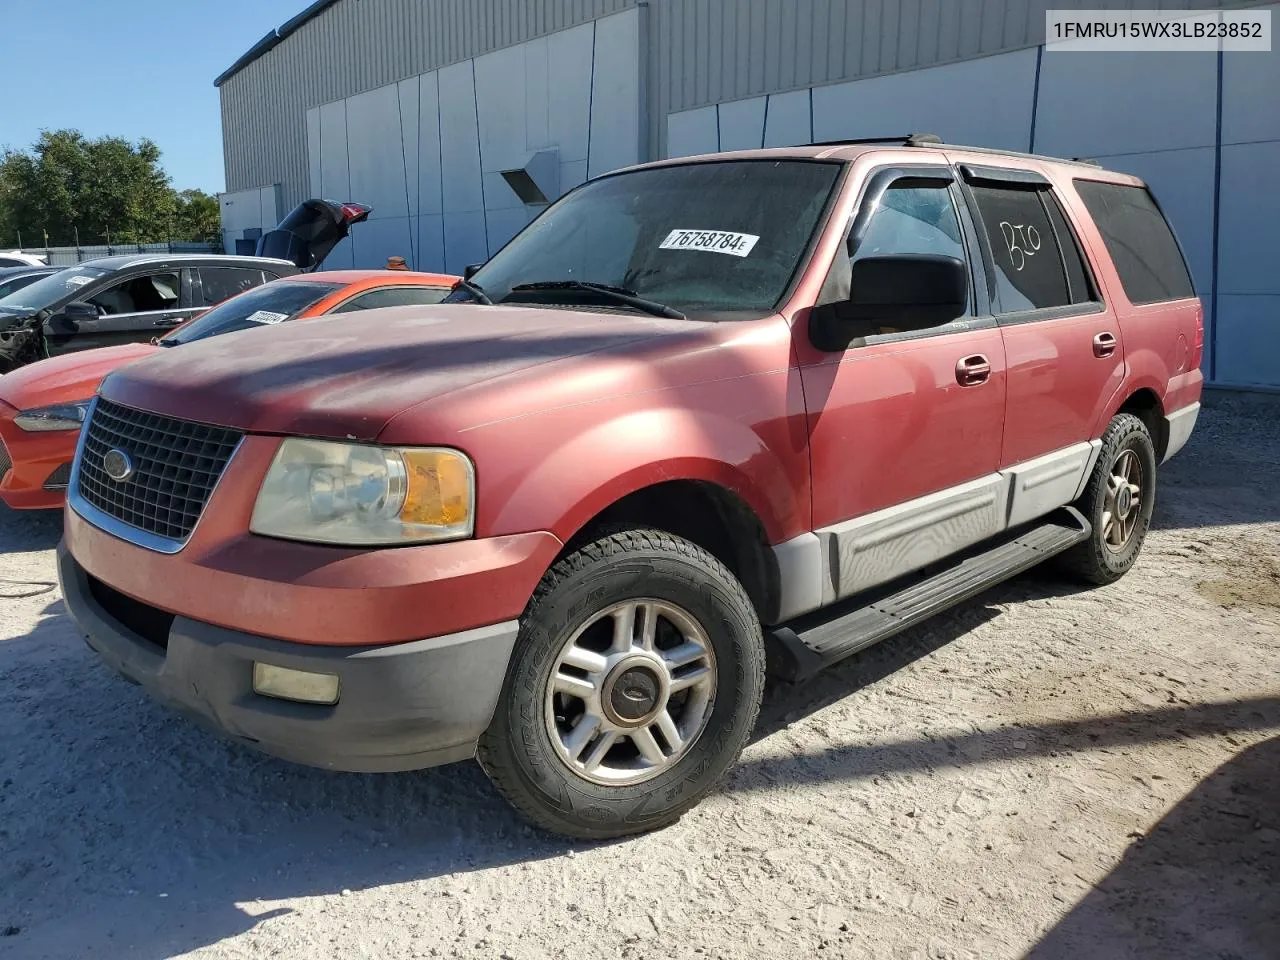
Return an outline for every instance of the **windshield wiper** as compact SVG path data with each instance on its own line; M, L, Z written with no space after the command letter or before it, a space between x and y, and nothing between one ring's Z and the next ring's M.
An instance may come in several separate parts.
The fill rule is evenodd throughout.
M615 302L629 306L651 315L674 319L687 320L686 315L667 305L639 296L636 291L620 287L580 280L561 280L519 284L511 288L511 293L546 291L579 291L603 296Z
M455 288L460 288L470 294L475 300L483 305L493 305L493 301L483 289L481 286L467 279L460 279L455 282Z
M180 344L180 341L159 337L152 337L150 343L155 346L164 347L172 347Z

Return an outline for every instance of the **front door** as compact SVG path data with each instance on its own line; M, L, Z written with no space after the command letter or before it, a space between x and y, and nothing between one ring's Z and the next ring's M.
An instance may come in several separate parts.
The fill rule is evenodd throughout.
M985 286L971 293L971 306L965 317L932 329L908 332L870 329L841 353L820 352L808 339L806 323L796 324L796 346L806 401L813 484L813 525L825 543L832 568L823 599L845 596L886 581L999 532L1005 520L998 468L1005 407L1005 359L1000 331L986 308ZM866 190L884 193L862 201L864 209L855 220L849 261L841 257L832 270L847 277L850 263L867 255L940 254L971 262L976 240L947 166L923 169L913 166L909 172L887 171L870 176ZM828 279L823 298L847 297L847 283Z
M87 294L83 301L97 309L98 318L72 320L57 314L45 323L44 330L49 353L53 355L130 342L144 342L161 335L199 311L184 294L183 270L170 267L135 274L113 281Z

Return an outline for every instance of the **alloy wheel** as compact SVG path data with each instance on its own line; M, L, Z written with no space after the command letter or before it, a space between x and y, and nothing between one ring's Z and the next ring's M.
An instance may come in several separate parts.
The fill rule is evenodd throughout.
M686 610L657 599L635 599L612 605L589 619L564 645L556 658L545 692L545 724L557 756L573 773L591 782L617 787L648 780L673 766L699 738L710 716L716 689L715 654L706 632Z

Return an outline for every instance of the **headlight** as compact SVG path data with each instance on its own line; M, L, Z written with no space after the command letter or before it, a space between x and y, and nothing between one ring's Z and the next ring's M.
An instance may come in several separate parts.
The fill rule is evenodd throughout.
M458 451L442 448L388 447L291 438L282 442L259 491L250 523L251 532L281 538L344 545L382 545L462 539L474 533L474 470L470 460Z
M79 430L83 422L91 400L87 399L70 403L53 405L20 412L13 420L22 429L29 432L42 432L72 430Z

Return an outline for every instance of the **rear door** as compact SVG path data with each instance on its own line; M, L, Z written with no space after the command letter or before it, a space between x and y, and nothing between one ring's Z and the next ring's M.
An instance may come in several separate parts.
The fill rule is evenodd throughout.
M938 327L904 333L874 327L840 353L820 352L803 333L795 341L807 406L815 533L828 542L836 597L849 595L908 572L999 532L1005 523L997 471L1005 408L1005 369L1002 340L981 287L972 286L971 303L965 316ZM873 171L862 194L848 244L851 254L837 257L819 303L847 298L851 262L868 255L931 254L957 257L973 266L977 243L948 166L913 165Z
M145 342L189 318L201 308L190 301L190 283L185 282L182 268L165 266L113 278L92 288L81 300L97 308L98 318L72 322L59 315L47 321L44 328L49 352L52 355L130 342Z
M1008 373L1005 425L1000 457L1001 468L1046 458L1044 467L1030 482L1039 488L1034 498L1024 490L1019 514L1070 502L1093 456L1089 442L1098 411L1124 378L1124 346L1114 312L1105 304L1076 232L1048 178L1035 171L960 164L964 190L979 228L993 281L992 297L1003 340Z
M195 300L207 307L214 306L243 292L261 285L265 280L262 269L239 266L202 266L197 270L199 295Z

